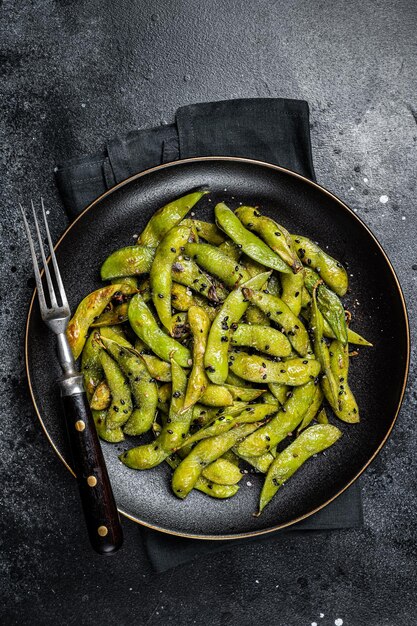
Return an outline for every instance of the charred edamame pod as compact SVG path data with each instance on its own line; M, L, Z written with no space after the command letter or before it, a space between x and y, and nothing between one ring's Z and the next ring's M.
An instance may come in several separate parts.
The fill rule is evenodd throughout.
M299 235L293 235L292 237L297 253L303 264L317 270L321 278L337 295L341 296L345 295L348 287L348 275L343 265L325 252L316 244L309 239Z
M299 437L274 459L268 471L261 494L259 508L259 514L271 500L281 486L312 456L321 452L331 446L340 438L342 434L340 430L334 426L330 425L322 425L318 424L310 427L301 433Z
M121 248L113 252L103 263L100 271L102 280L109 280L116 279L120 277L131 276L138 276L144 274L149 273L155 254L155 248L141 245L134 245Z
M106 416L106 425L108 429L112 429L123 426L128 420L133 410L132 398L128 383L117 363L103 350L100 353L100 360L111 394L111 403Z
M262 426L255 432L249 436L238 446L237 451L246 456L259 456L269 451L282 441L297 428L313 399L315 392L315 383L311 381L302 386L295 388L282 409L266 424Z
M225 382L228 374L228 352L230 337L231 333L244 314L248 306L248 302L242 288L261 288L267 280L270 274L268 271L252 278L239 288L231 292L221 307L211 326L208 338L204 361L207 374L211 381L216 384L221 384Z
M150 282L153 302L159 318L164 327L165 327L171 335L171 298L172 276L172 267L176 258L184 248L190 233L189 227L183 226L178 226L171 229L164 237L156 249L154 260L150 272Z
M213 302L216 303L223 301L227 295L227 291L220 286L215 284L212 278L199 269L196 263L190 259L182 257L177 259L172 266L172 276L174 281L181 284L189 287L197 293L203 295Z
M191 357L189 350L174 339L166 335L158 326L151 312L146 304L140 294L135 294L130 302L128 311L129 321L132 328L139 338L162 359L169 362L171 353L177 363L186 368Z
M107 409L109 407L111 400L111 395L110 390L105 380L103 380L98 384L90 401L90 408L93 410L97 410L99 411Z

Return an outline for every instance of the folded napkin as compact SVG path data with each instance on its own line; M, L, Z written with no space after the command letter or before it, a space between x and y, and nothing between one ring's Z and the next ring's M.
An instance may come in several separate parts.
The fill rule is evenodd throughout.
M243 99L184 106L177 111L175 124L134 131L109 141L102 152L67 161L56 168L56 180L63 203L70 218L74 218L93 200L116 184L141 171L159 164L193 156L227 156L248 157L287 167L315 181L311 150L308 105L305 101L268 98L264 99ZM142 533L150 562L157 571L163 571L207 553L222 551L249 540L229 541L210 541L186 539L167 535L143 528ZM360 489L357 482L324 509L289 529L255 537L251 540L282 540L288 532L358 528L362 523L362 510Z

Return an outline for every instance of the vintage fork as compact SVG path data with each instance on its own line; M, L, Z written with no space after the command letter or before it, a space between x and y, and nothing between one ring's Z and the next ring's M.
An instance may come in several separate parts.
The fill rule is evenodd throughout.
M47 220L43 199L41 199L41 208L52 264L48 264L33 201L31 203L34 223L45 274L49 304L47 302L34 244L24 208L20 205L33 263L41 316L48 328L56 335L59 361L64 374L58 379L63 404L73 460L73 465L76 475L90 541L94 549L101 554L110 554L119 549L123 541L123 535L119 517L104 459L83 385L83 378L76 369L72 353L65 332L70 316L70 310L53 247ZM55 280L55 286L51 273L52 267Z

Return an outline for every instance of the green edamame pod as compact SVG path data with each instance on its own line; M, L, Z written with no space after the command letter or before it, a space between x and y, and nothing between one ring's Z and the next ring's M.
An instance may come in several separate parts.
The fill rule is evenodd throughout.
M174 339L166 335L158 326L150 310L139 294L135 294L132 298L129 305L128 313L130 325L139 338L162 359L169 362L171 353L173 353L175 361L181 366L186 367L191 356L189 350Z
M210 320L213 320L217 313L215 307L210 304L205 297L201 296L195 292L193 293L190 288L174 282L171 291L171 299L172 307L179 311L184 312L188 311L191 306L198 306L204 310Z
M290 308L294 315L298 317L300 315L302 303L302 295L304 287L304 272L302 270L296 274L283 274L281 278L281 284L282 288L281 299Z
M225 238L222 232L217 228L215 224L199 220L191 219L185 219L180 223L187 226L195 228L198 235L209 243L213 245L218 246L224 242Z
M218 203L215 208L215 217L217 225L237 244L241 247L242 252L255 261L266 267L285 273L292 271L287 264L260 239L255 235L245 228L239 218L223 203Z
M297 235L293 235L292 237L297 253L303 264L317 270L321 278L337 295L341 296L345 295L348 287L348 276L346 270L340 263L325 252L316 244L307 238Z
M246 381L234 374L233 372L229 371L228 374L226 381L226 384L231 385L237 387L245 387L246 385Z
M66 335L75 360L79 357L82 351L87 337L88 329L97 317L101 314L115 294L123 288L121 284L114 284L94 291L85 297L78 306L72 318L67 325Z
M210 321L207 315L203 309L193 305L188 311L188 319L193 339L193 363L188 382L184 403L184 410L188 409L195 404L202 397L206 390L208 385L208 379L204 367L204 357L210 325Z
M360 335L348 327L347 330L347 337L348 343L357 345L366 346L372 347L373 345ZM336 336L328 322L324 317L323 319L324 325L323 329L323 333L326 338L336 339Z
M254 305L251 304L247 309L244 318L247 324L256 324L269 327L270 325L269 319L264 312Z
M232 395L233 401L237 400L238 401L251 402L258 398L265 393L265 389L254 388L224 384L223 387L227 389L230 393ZM242 380L243 384L247 382Z
M316 358L319 362L323 371L324 376L328 382L330 391L335 405L337 404L338 392L338 385L335 377L332 371L330 363L330 357L329 350L323 336L323 318L317 304L316 293L317 286L313 290L313 297L311 311L311 319L310 321L313 338L314 351Z
M119 457L124 464L134 469L149 469L158 465L180 446L187 435L192 418L192 408L182 414L183 404L187 381L187 377L181 367L173 360L171 361L172 375L172 391L170 411L165 423L157 439L151 443L138 446L126 451Z
M349 423L356 423L360 421L359 411L357 403L348 383L349 356L347 346L343 346L340 341L334 340L329 347L330 361L332 372L337 382L337 402L335 402L330 391L329 381L325 379L322 380L322 385L325 396L337 417L343 421Z
M279 403L278 401L273 394L269 391L265 391L265 392L260 400L260 402L265 403L269 403L273 404L277 407L277 411L279 407Z
M236 262L238 262L240 258L241 254L241 250L237 245L237 244L230 240L225 240L219 247L220 250L229 257Z
M220 458L215 461L203 469L202 476L215 483L221 485L235 485L241 480L243 476L238 467L226 459Z
M227 291L219 285L214 283L214 280L201 270L200 270L195 262L190 259L182 257L177 259L172 266L172 276L174 281L183 285L187 286L197 293L203 295L209 300L215 303L223 301L227 295Z
M124 302L113 306L107 310L105 309L94 321L91 325L94 329L96 327L109 326L116 325L124 323L128 318L128 310L129 302Z
M132 400L129 385L118 364L103 350L100 353L100 361L103 368L106 379L111 392L112 401L106 416L106 425L108 429L112 429L123 426L128 420L133 410Z
M323 400L323 393L321 387L317 384L315 394L313 398L312 402L308 408L297 431L299 433L310 425L311 421L315 418L319 410Z
M321 452L331 446L340 438L342 434L340 430L334 426L330 425L322 425L318 424L307 429L293 442L282 452L275 458L268 471L260 497L259 514L271 500L281 486L312 456Z
M185 246L190 234L190 228L185 226L178 226L171 229L165 236L157 247L150 272L150 282L153 302L159 318L164 327L165 327L171 335L171 298L172 276L172 267L178 255Z
M203 476L200 477L193 488L211 497L219 499L225 499L231 497L236 494L240 487L236 484L230 485L222 485L214 483ZM180 464L181 460L177 455L172 455L167 457L166 461L171 468L174 469Z
M253 466L257 471L263 473L267 473L270 466L274 460L274 456L269 451L257 457L250 456L246 456L236 451L236 455L241 459ZM234 448L231 449L234 450Z
M226 387L222 385L212 384L208 382L208 383L200 399L200 403L208 406L219 407L225 407L233 405L233 397L230 391Z
M122 277L138 276L144 274L149 273L155 254L155 248L141 245L134 245L125 247L114 251L103 263L100 271L102 281L111 280Z
M150 429L155 418L158 400L158 391L157 386L143 362L131 348L129 349L110 339L102 337L101 341L107 351L115 360L128 380L130 387L136 406L123 428L124 432L129 435L135 436L145 433Z
M107 409L109 407L111 400L111 395L110 390L106 382L107 381L102 380L97 386L90 401L90 408L93 410L97 410L99 411Z
M336 336L345 345L348 341L348 335L344 307L337 295L325 286L321 280L320 276L312 270L306 268L304 272L305 281L305 285L311 296L315 285L319 283L317 290L317 300L319 308L323 316L328 322Z
M208 244L204 244L188 243L185 247L186 254L192 258L195 263L211 274L216 276L228 287L232 289L249 279L249 275L245 268L232 259L219 248Z
M252 207L243 206L238 208L235 212L237 216L247 229L258 234L261 238L295 273L299 272L302 268L302 266L296 252L289 232L283 227L270 218L260 214L258 210Z
M317 422L320 424L328 424L329 422L327 417L326 410L323 408L319 413L316 418Z
M86 390L87 398L90 402L95 389L102 379L104 374L100 359L100 355L101 349L95 338L96 331L93 331L89 336L86 342L82 353L81 366L81 372L83 376L84 386ZM107 410L92 410L92 414L98 435L102 439L110 443L118 443L124 440L124 434L120 427L112 429L107 428L106 421Z
M228 350L231 333L231 327L237 324L243 316L248 306L248 303L241 288L238 288L231 292L221 307L211 326L208 338L204 361L207 374L211 381L216 384L223 384L227 378L228 372ZM258 289L264 285L270 274L268 271L248 280L242 287Z
M193 192L172 201L156 211L139 237L137 243L144 246L157 247L167 233L180 222L191 209L208 191L201 190Z
M310 347L309 339L307 331L300 319L294 315L290 308L278 297L258 290L250 289L245 285L244 295L252 303L259 307L273 322L280 326L283 332L287 335L290 342L294 348L301 356L305 356L308 352Z
M247 456L259 456L270 450L283 440L297 428L313 399L315 392L315 383L312 381L303 386L295 388L282 409L266 424L262 426L255 432L246 438L237 448L238 453Z
M248 278L253 277L265 271L265 267L263 265L252 259L246 255L242 255L241 260L242 265L244 266L248 274Z
M231 363L231 370L243 379L256 383L262 383L275 382L283 385L298 386L303 385L310 380L315 379L318 375L320 371L320 363L314 359L291 358L283 362L271 361L265 357L240 352L229 356Z
M277 399L279 403L283 405L286 401L290 392L288 386L277 383L268 383L268 387L273 396Z
M200 404L196 404L193 409L193 423L203 427L215 420L219 417L228 415L233 416L239 415L247 406L246 402L235 401L230 407L211 408Z
M171 373L171 367L169 363L160 359L154 355L147 354L141 350L140 355L148 370L151 377L160 382L171 382L172 378Z
M241 324L238 325L231 338L231 344L234 346L248 346L262 352L264 352L272 356L285 357L291 355L291 345L286 336L279 331L275 329L255 324Z
M204 468L214 461L219 458L228 450L234 446L237 442L256 430L258 423L253 424L245 424L220 435L199 442L182 461L179 466L175 469L172 480L172 487L175 494L180 498L185 498L194 487Z

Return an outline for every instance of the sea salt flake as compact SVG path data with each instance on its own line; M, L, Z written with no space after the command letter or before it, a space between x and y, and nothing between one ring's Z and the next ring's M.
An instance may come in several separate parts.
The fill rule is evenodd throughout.
M334 623L335 625L336 626L342 626L343 624L343 619L339 618L337 618Z
M386 204L388 202L389 198L387 195L381 195L379 199L382 204Z

